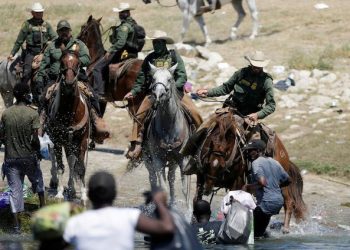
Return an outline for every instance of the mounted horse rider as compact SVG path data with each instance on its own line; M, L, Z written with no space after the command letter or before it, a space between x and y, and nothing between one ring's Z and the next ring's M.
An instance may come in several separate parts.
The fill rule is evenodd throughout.
M209 90L205 88L197 90L197 94L202 97L216 97L231 94L225 101L223 109L219 109L205 122L201 126L193 136L188 141L181 153L185 155L196 155L205 140L207 131L214 125L218 115L233 111L236 122L244 128L245 134L243 140L248 141L252 139L264 139L268 145L267 154L272 155L274 150L273 145L275 135L273 131L261 123L258 123L258 120L262 119L274 112L276 104L274 97L273 84L271 75L263 71L263 67L267 66L269 62L265 57L264 53L260 51L256 51L244 57L248 61L250 65L235 72L231 78L220 86ZM186 172L192 170L188 169Z
M52 40L57 37L57 33L53 29L51 25L46 21L43 20L43 16L44 8L39 2L35 2L32 6L30 10L33 17L27 20L23 23L20 31L18 35L13 48L8 58L9 60L13 60L15 55L21 47L25 40L26 42L26 46L25 50L22 50L22 59L24 63L23 68L22 83L28 83L32 76L32 64L34 57L38 55L44 49L48 42Z
M151 95L149 95L149 88L152 79L150 63L151 64L157 67L162 67L169 68L177 64L174 74L174 78L178 92L181 96L181 103L187 113L189 113L187 116L195 126L197 128L201 125L202 119L189 96L184 95L183 87L187 80L187 77L184 62L178 53L174 50L168 50L166 44L173 44L174 40L168 36L164 31L156 30L152 38L147 38L152 40L154 51L147 56L143 62L141 70L138 75L133 88L130 92L126 94L124 98L128 100L131 100L139 94L144 93L148 94L144 99L136 114L136 117L133 122L133 127L131 139L131 146L127 155L128 158L136 159L140 156L141 150L141 144L143 140L144 121L152 106L153 102Z
M135 28L136 22L130 15L130 11L134 9L127 3L120 3L118 8L113 8L113 11L119 13L119 17L121 24L117 26L111 26L112 33L109 37L110 42L112 45L108 51L102 59L94 66L93 73L94 81L93 86L95 91L98 95L100 99L104 100L103 97L105 93L106 80L108 74L104 75L108 67L111 63L118 63L130 58L137 58L138 50L137 42L136 41L137 37Z
M70 24L65 20L60 20L57 25L57 32L59 36L45 49L44 57L39 69L36 79L36 83L40 93L43 93L41 100L41 106L40 108L41 112L40 116L42 126L45 122L46 118L46 111L50 95L46 93L53 93L55 90L56 84L59 80L60 82L61 60L62 53L67 50L73 52L78 48L79 50L80 70L78 74L78 80L85 82L87 82L87 77L85 72L81 67L87 67L90 62L90 56L86 45L78 39L72 37ZM107 131L105 123L101 117L100 112L99 103L96 96L86 83L79 86L84 89L84 92L88 98L93 108L91 110L92 124L94 125L93 132L93 137L98 137L96 141L100 143L109 136L109 132Z

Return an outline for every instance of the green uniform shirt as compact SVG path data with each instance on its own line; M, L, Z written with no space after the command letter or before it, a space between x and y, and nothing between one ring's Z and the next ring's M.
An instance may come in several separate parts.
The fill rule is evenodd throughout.
M49 23L41 20L39 21L33 18L31 18L24 22L18 35L15 43L13 48L11 52L12 56L16 54L24 42L26 40L26 47L30 50L39 53L48 41L50 41L57 37L57 34Z
M5 146L5 158L22 158L32 156L36 154L35 150L31 147L31 139L34 131L40 128L39 116L36 110L21 103L12 106L4 111L2 115L1 122L2 124L1 131L4 136Z
M169 68L177 63L177 66L174 73L174 78L176 85L177 89L181 92L183 92L183 87L187 80L186 69L183 60L177 52L173 50L169 51L167 50L165 54L160 56L153 52L151 53L145 58L140 71L138 74L135 84L131 92L134 96L142 92L147 94L152 78L150 72L151 70L149 64L150 63L157 67L162 67Z
M251 70L249 66L240 70L236 71L232 77L226 82L221 86L208 90L208 97L212 97L226 95L234 91L230 97L234 102L238 110L242 115L246 115L257 112L258 118L262 119L274 112L276 104L274 99L274 95L272 77L268 74L264 72L258 75L255 75L250 72Z
M135 44L135 35L136 37L134 26L136 23L133 18L129 17L126 18L126 19L122 21L120 25L116 27L112 27L113 30L111 35L110 36L110 43L112 44L108 52L112 53L118 51L122 49L125 49L129 51L134 49L137 53L137 47Z
M39 69L36 79L37 82L43 82L43 79L47 72L51 76L58 77L60 73L61 60L62 52L60 46L61 46L61 42L59 38L57 38L45 49L44 56ZM70 51L74 51L73 50L74 43L79 45L79 53L80 67L87 67L90 63L90 57L88 49L84 43L78 39L72 37L66 46Z

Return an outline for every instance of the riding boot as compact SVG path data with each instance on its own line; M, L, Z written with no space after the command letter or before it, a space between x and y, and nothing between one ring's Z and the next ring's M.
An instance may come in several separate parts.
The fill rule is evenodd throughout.
M105 121L97 115L97 112L93 109L91 109L91 121L93 126L92 131L92 138L96 143L103 144L103 141L106 139L110 137L110 132Z

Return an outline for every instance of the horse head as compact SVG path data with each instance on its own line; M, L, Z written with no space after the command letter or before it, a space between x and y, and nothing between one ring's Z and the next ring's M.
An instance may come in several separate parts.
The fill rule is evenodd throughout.
M100 27L102 27L100 22L101 22L102 17L98 19L93 18L93 17L94 16L90 15L86 23L81 26L81 30L77 37L79 39L85 43L89 49L89 52L92 59L93 62L105 53L104 47L102 41L102 36L101 32Z
M177 64L168 69L166 68L158 68L153 65L149 62L150 69L151 67L152 82L150 86L151 91L153 96L156 101L156 106L159 104L163 104L169 100L173 93L176 93L176 90L175 81L173 77L174 72L177 66Z
M102 18L96 19L91 15L90 15L86 23L81 26L81 30L77 37L77 38L81 40L85 43L88 44L93 42L94 44L96 41L96 34L98 34L100 38L101 37L100 26L101 26L100 22Z
M204 194L209 195L212 191L215 186L222 187L224 183L225 176L229 175L232 171L231 166L233 158L236 154L238 141L236 139L235 125L234 118L232 114L227 113L218 116L216 121L216 125L210 137L209 147L207 157L207 165L204 187Z
M75 43L72 47L73 51L65 50L62 51L61 63L61 67L62 81L65 85L69 86L73 86L77 81L80 66L79 55L79 45Z

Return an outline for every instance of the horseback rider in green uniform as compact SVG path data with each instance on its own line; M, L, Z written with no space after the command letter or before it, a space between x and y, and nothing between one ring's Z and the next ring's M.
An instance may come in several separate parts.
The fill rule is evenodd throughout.
M184 62L178 53L174 50L168 50L166 44L170 44L174 43L173 39L167 36L165 32L159 30L155 30L153 37L148 38L152 40L154 51L147 56L144 60L140 71L135 82L135 84L131 91L125 95L124 99L131 100L139 94L144 93L148 94L144 99L139 108L136 114L136 119L134 119L131 140L131 146L127 154L127 158L136 159L140 156L141 150L141 146L143 139L144 122L147 115L152 106L153 102L149 92L150 92L149 87L152 80L150 63L156 67L160 67L169 68L177 64L174 74L175 83L179 93L182 96L181 103L185 110L189 113L196 128L198 128L202 122L202 119L195 106L188 95L184 95L184 85L187 81L187 77Z
M23 23L20 31L18 35L13 48L8 58L9 60L13 60L15 55L21 47L24 42L26 42L26 48L22 52L22 56L24 64L23 67L22 83L28 83L32 76L32 64L34 57L38 55L45 47L47 43L57 37L57 33L53 29L51 25L46 21L43 20L44 7L40 3L36 2L32 6L31 10L32 18L27 20Z
M274 97L273 84L273 80L271 75L263 71L263 67L267 66L270 60L266 60L262 51L255 51L253 54L244 57L249 61L250 65L235 72L233 76L229 80L218 87L210 89L209 90L205 88L197 90L197 94L202 97L213 97L226 95L232 93L226 101L235 107L240 114L247 117L251 121L255 123L260 119L262 119L274 112L276 104Z
M81 67L87 67L90 63L90 57L88 49L84 43L78 39L72 37L71 31L71 27L68 21L62 20L57 23L57 32L59 36L45 49L44 57L39 69L36 79L36 84L37 86L43 94L42 99L42 103L40 118L42 126L46 119L46 109L48 102L45 95L47 91L51 86L59 81L61 69L61 59L63 51L67 51L73 52L79 49L79 53L80 69L78 75L78 80L85 82L87 82L87 77L85 72ZM93 107L91 111L92 123L94 125L93 132L106 138L110 136L105 123L101 117L99 103L97 98L92 89L90 89L88 85L84 85L90 94L88 97L90 102ZM96 142L102 143L104 139L100 139ZM47 90L43 91L43 89Z
M106 52L105 56L94 66L93 73L94 81L93 86L95 91L102 100L105 93L105 89L107 77L108 74L104 75L109 64L113 63L117 63L125 60L131 58L137 58L138 50L137 44L135 43L136 33L135 28L136 22L131 16L129 11L134 10L128 3L120 3L119 8L113 8L113 11L119 13L119 17L121 24L117 26L111 26L112 32L109 38L111 45L110 49Z

